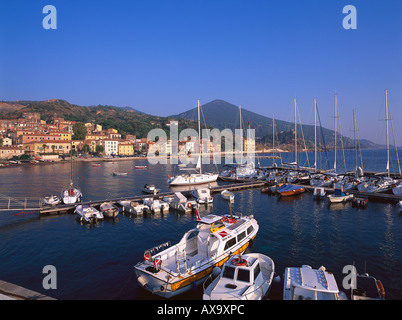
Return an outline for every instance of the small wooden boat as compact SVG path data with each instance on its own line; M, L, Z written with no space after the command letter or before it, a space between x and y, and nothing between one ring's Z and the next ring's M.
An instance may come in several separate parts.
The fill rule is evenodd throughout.
M212 281L204 291L203 300L262 300L267 294L271 286L274 276L274 272L275 266L273 260L269 257L265 255L257 253L249 253L251 254L233 256L226 261L219 276Z
M101 164L92 164L92 167L101 167Z
M89 223L96 223L96 222L104 219L102 212L101 212L95 208L89 205L78 205L75 210L75 213L79 214L78 215L78 220L82 222Z
M222 198L229 201L234 201L234 194L231 192L227 190L223 190L221 193Z
M118 215L119 211L118 207L111 202L105 202L100 205L100 209L103 214L106 218L116 218Z
M155 194L159 193L160 189L155 188L155 185L151 185L145 184L143 188L142 187L142 192L150 194Z
M52 195L51 196L45 197L43 200L43 204L46 205L51 205L51 206L59 204L61 201L59 197Z
M135 166L135 169L143 170L147 169L147 166Z
M280 195L280 196L284 197L297 195L305 192L305 188L300 186L297 186L289 184L284 184L286 185L282 185L279 189L278 187L277 191Z

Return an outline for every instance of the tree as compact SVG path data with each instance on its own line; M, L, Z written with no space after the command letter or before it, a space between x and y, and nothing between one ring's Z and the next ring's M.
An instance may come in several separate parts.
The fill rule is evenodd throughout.
M90 149L89 145L85 144L84 144L82 148L82 150L84 153L88 153L90 150Z
M73 129L73 135L72 139L75 140L84 140L87 133L87 129L84 123L80 122L78 122L74 124Z
M101 145L97 145L96 148L96 152L101 153L104 151L104 147Z

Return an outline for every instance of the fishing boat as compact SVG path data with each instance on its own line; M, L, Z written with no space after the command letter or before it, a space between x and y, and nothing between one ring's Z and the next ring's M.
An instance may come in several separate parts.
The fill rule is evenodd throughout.
M283 293L283 300L347 300L345 293L339 290L334 275L330 272L326 271L325 267L321 267L318 269L314 269L310 266L304 265L301 267L289 267L285 269Z
M244 255L236 255L227 260L224 265L220 276L216 278L204 289L203 300L261 300L267 295L273 280L275 268L274 261L268 256L257 253L251 253Z
M195 189L191 191L192 196L194 197L199 204L209 204L213 202L213 198L210 193L210 189L206 188L201 188L199 189Z
M102 212L101 212L92 206L85 204L83 205L78 205L75 210L75 212L78 216L78 220L82 222L89 223L96 223L96 222L104 219Z
M138 283L145 289L155 294L166 298L170 298L189 290L195 285L201 284L211 273L214 267L220 267L234 254L243 253L253 240L258 232L259 227L257 222L252 215L240 217L239 219L211 214L201 218L196 210L197 226L185 233L181 240L173 246L168 243L144 251L144 261L137 263L134 267Z
M356 274L356 287L351 289L351 300L385 300L385 290L381 281L370 275L366 273L362 274Z
M101 167L101 164L92 164L92 167Z
M228 190L223 190L221 193L222 198L229 201L234 201L234 194Z
M330 203L337 203L346 202L351 200L355 197L354 196L353 194L346 193L346 194L340 189L335 189L333 194L331 194L327 196Z
M313 193L313 198L316 200L320 200L325 198L326 192L324 188L322 187L315 187Z
M115 218L117 217L119 212L119 208L111 202L105 202L100 205L100 209L103 214L106 218Z
M143 188L142 187L142 192L150 194L155 194L159 193L160 189L158 189L154 186L156 185L151 185L145 184Z
M199 173L189 174L181 174L176 176L170 177L169 175L167 182L170 186L182 186L195 185L212 183L217 181L219 174L211 173L202 173L202 167L201 154L200 154L197 161L196 170L199 170ZM199 148L197 149L201 150L201 138L200 115L200 102L198 99L198 131L199 137L198 142Z
M297 186L289 184L285 184L278 188L276 192L280 194L280 196L284 197L297 195L305 192L305 188L300 186Z
M54 195L50 195L52 196L48 196L43 199L43 204L46 205L51 205L51 206L59 204L61 202L59 197L58 197Z
M124 212L127 212L133 214L142 215L142 214L150 212L150 210L148 206L144 204L140 203L136 201L123 200L118 202L122 207Z

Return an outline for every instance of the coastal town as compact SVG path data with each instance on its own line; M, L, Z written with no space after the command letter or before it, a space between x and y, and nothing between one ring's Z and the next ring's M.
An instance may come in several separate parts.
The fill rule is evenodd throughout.
M15 119L0 119L0 160L3 165L9 164L9 161L39 161L55 161L61 159L70 154L77 155L83 154L98 157L123 157L146 156L149 150L154 155L161 153L168 155L172 154L172 141L169 139L159 144L146 138L138 138L134 135L120 133L115 128L103 129L101 124L91 123L85 123L67 120L63 118L55 117L50 121L41 120L40 112L23 112L21 118ZM197 146L194 140L188 139L178 141L178 147L181 153L188 154L196 152ZM216 146L209 139L201 139L202 152L214 153L221 150L215 150ZM244 151L255 149L254 140L243 138ZM174 121L169 124L178 125Z

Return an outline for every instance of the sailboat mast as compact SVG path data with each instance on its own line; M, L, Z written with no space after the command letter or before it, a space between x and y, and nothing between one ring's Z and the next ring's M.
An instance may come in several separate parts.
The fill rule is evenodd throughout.
M272 121L272 125L273 131L272 130L273 136L273 141L272 154L273 164L275 164L275 152L274 154L275 150L275 121L273 117Z
M354 131L354 135L355 151L355 155L356 169L357 171L358 163L357 147L356 134L356 124L355 109L353 109L353 115Z
M315 141L315 149L314 168L317 169L317 135L316 120L317 116L316 115L317 108L316 107L316 100L314 97L314 125Z
M390 164L389 147L389 132L388 125L389 127L388 120L389 122L388 109L388 97L387 90L385 90L385 105L386 123L386 136L387 154L387 166L388 178L390 175Z
M200 174L202 173L201 156L201 135L200 118L200 101L199 98L197 102L198 114L198 124L199 144L199 154L200 166L199 171L200 169Z
M72 187L73 181L72 181L73 165L73 159L72 144L72 138L70 141L70 154L71 152L70 158L71 162L70 160L70 184Z
M335 112L334 121L334 134L335 132L334 141L334 171L336 174L337 164L337 96L335 93L335 101L334 114Z
M295 128L294 126L295 134L295 167L297 170L297 120L296 116L297 112L297 107L296 98L294 98L294 116Z

